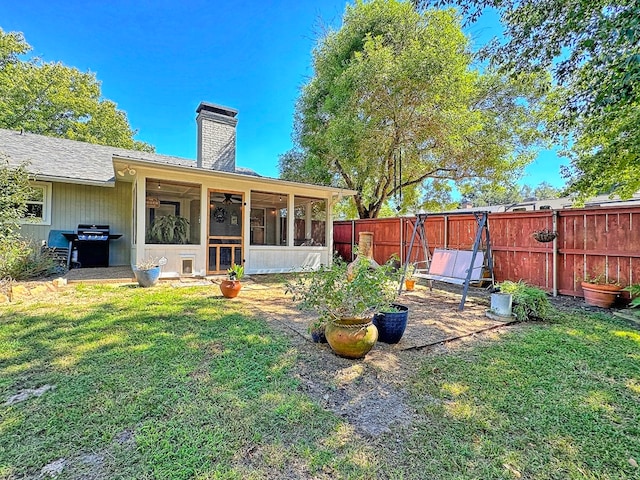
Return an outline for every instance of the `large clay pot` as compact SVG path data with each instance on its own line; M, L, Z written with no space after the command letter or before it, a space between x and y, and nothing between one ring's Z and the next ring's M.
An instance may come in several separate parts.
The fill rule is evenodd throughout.
M355 359L364 357L371 349L374 345L378 337L378 330L373 324L370 319L354 318L344 318L328 322L325 331L325 335L330 346L337 355L348 358Z
M394 344L399 342L403 335L406 328L408 317L408 307L400 304L393 304L392 307L399 311L393 312L383 312L375 314L373 318L373 323L378 329L379 335L378 340L385 343Z
M601 307L604 308L609 308L614 304L617 297L621 292L621 287L616 285L606 284L593 284L586 282L580 282L583 290L585 301L588 305Z
M229 298L235 298L239 293L242 287L240 281L236 280L223 280L220 285L220 290L224 297Z

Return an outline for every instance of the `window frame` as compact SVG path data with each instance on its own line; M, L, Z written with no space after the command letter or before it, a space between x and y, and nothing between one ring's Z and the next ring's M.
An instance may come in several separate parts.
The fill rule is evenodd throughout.
M42 202L36 201L27 201L26 204L38 205L42 204L42 220L34 220L33 217L24 217L20 223L26 225L51 225L52 195L52 183L50 182L34 181L29 183L33 189L42 188L43 191Z

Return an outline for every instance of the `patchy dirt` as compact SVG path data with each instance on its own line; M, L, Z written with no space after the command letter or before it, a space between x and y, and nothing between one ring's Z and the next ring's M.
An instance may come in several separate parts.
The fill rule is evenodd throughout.
M244 303L257 316L263 317L275 327L287 334L297 346L299 353L295 374L300 381L301 388L325 408L341 416L363 436L373 438L389 433L394 428L410 425L416 415L408 401L405 384L425 355L443 354L471 343L494 341L504 333L527 327L523 324L492 321L484 315L490 304L490 292L486 289L471 288L463 312L458 311L461 294L461 287L440 284L432 291L423 286L402 295L398 302L410 306L409 323L402 339L396 346L378 342L363 360L351 360L336 356L327 344L312 344L307 328L314 316L297 311L290 298L283 294L277 285L257 280L248 283L237 300ZM560 296L549 299L555 307L562 311L608 312L608 310L587 306L581 298Z
M408 326L402 339L396 346L378 342L365 358L357 360L345 359L334 354L328 344L313 344L306 329L315 317L297 310L291 300L277 285L258 282L246 282L241 295L235 301L241 302L255 315L266 319L274 327L285 333L297 347L299 355L294 375L300 380L300 388L325 408L340 416L364 437L375 438L389 433L396 428L411 425L416 415L409 402L405 384L425 355L449 351L452 343L465 343L483 337L497 335L496 330L506 327L507 323L489 319L484 315L489 305L489 295L484 290L470 294L463 311L457 311L461 297L459 289L451 291L419 287L413 292L404 293L397 302L410 307Z

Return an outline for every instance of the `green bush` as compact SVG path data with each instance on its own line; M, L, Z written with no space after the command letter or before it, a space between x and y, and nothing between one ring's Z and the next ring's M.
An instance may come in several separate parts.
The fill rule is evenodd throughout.
M624 289L624 290L629 291L631 296L632 300L630 304L630 307L640 307L640 284L632 284Z
M59 265L47 249L43 250L31 240L9 239L0 240L0 278L12 278L15 280L25 280L44 277L58 273L65 269Z
M514 282L508 280L497 285L502 293L511 294L513 299L513 311L518 321L525 321L531 319L547 319L552 309L551 304L546 293L540 288L529 285L522 281Z

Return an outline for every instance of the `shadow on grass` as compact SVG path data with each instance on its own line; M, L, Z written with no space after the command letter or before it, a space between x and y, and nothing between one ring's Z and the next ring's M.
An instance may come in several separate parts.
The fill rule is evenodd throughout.
M239 478L291 478L339 469L360 478L370 477L375 466L361 459L361 445L347 446L350 433L336 416L324 411L298 390L297 382L289 375L297 356L285 337L271 330L265 322L244 315L240 306L213 295L210 287L139 289L83 285L54 304L16 304L5 309L0 324L0 393L3 400L23 389L49 384L57 387L41 397L9 406L0 406L0 477L16 477L38 474L43 466L59 458L67 459L65 474L70 478L83 478L88 467L95 478L141 478L147 476L166 478L191 478L197 476ZM117 440L129 431L134 441L131 445ZM95 454L101 459L86 467L87 454Z

